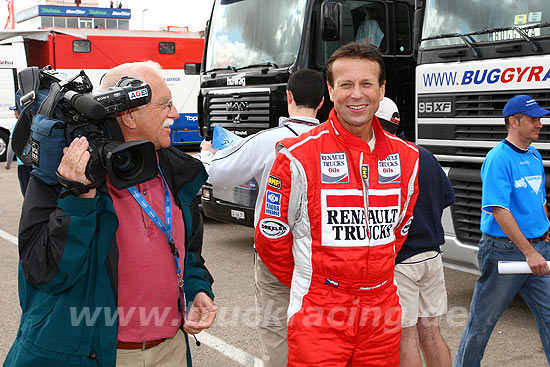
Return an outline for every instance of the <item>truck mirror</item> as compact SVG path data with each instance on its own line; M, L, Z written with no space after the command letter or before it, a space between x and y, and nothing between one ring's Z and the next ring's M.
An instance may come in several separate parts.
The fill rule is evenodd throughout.
M184 66L184 71L186 75L199 75L200 73L201 63L185 63Z
M321 14L321 33L323 41L335 41L340 39L340 33L342 9L342 5L341 3L325 1L322 5Z

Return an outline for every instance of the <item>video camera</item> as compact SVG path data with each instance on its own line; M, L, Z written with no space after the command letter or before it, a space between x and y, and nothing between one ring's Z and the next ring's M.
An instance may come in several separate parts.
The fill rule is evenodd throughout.
M125 142L115 117L116 113L141 106L151 102L151 89L149 85L135 78L124 77L115 86L92 93L92 83L84 71L71 78L67 78L47 67L42 69L28 68L18 74L21 90L21 95L19 106L22 110L13 134L12 146L17 156L25 163L33 163L33 175L50 185L59 183L68 189L67 193L78 195L103 184L107 174L113 187L121 190L152 179L157 175L156 155L153 143L145 140ZM56 173L63 154L63 148L69 145L72 140L84 135L89 143L90 159L86 167L86 177L93 183L86 185L69 180Z

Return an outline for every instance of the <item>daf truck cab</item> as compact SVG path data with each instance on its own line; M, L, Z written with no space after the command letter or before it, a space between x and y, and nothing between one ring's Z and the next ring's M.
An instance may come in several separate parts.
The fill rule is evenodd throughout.
M478 244L480 238L481 198L480 168L487 152L507 136L502 113L505 103L516 94L529 94L544 108L550 108L550 2L546 0L514 1L490 0L427 0L419 7L415 18L422 31L419 41L418 64L416 71L416 130L417 143L434 153L448 174L456 195L456 203L445 212L443 220L446 236L443 259L448 266L467 271L476 271ZM539 140L532 145L541 152L545 168L550 166L550 130L547 119L542 119L544 127L540 130ZM547 176L546 180L547 194L550 181Z

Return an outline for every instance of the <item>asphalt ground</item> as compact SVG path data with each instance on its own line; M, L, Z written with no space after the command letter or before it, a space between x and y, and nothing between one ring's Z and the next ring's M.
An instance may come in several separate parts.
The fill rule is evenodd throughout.
M254 328L255 318L253 275L253 229L206 220L203 253L208 267L215 278L214 291L216 295L215 302L220 309L215 325L209 330L198 335L201 346L191 345L195 367L219 366L224 367L259 366L259 345ZM15 243L22 199L18 183L15 163L9 171L4 170L2 162L0 166L0 271L0 344L0 361L3 361L16 334L20 316L17 289L18 252ZM548 366L546 361L533 317L524 302L518 297L504 314L497 325L488 344L482 366L501 367ZM476 276L454 270L445 269L448 294L449 312L441 321L442 332L454 356L467 316Z

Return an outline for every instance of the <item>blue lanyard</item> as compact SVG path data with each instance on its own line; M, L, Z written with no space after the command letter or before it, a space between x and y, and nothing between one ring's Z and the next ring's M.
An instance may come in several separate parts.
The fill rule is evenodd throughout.
M179 263L179 253L172 236L172 210L170 194L162 172L159 166L159 171L161 175L164 186L165 200L165 218L166 224L164 224L160 218L135 186L128 188L129 191L144 211L160 230L164 233L168 240L169 245L175 261L178 281L178 286L183 288L184 282L182 272Z

